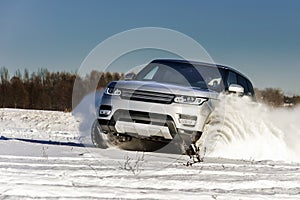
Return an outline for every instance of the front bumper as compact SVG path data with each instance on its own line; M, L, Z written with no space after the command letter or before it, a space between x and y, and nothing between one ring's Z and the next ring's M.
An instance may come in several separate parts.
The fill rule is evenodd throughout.
M104 133L121 133L128 134L135 137L142 138L148 138L161 137L167 140L173 139L177 133L177 130L173 121L169 116L144 112L123 110L117 110L109 120L105 119L98 119L101 128Z
M142 138L161 137L167 140L173 139L178 132L190 135L196 132L202 132L202 130L206 120L212 109L210 102L206 102L201 106L178 104L177 103L167 104L152 103L139 101L135 101L122 99L118 96L110 96L104 95L100 107L105 108L110 108L111 110L107 116L101 115L98 120L103 132L108 133L123 133ZM192 116L195 121L195 124L189 125L182 124L181 116Z

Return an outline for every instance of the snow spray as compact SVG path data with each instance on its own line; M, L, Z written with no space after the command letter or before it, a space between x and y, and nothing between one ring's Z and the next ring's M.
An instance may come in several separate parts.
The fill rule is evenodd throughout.
M237 159L264 160L272 160L294 162L300 162L300 131L300 123L299 119L300 113L300 107L290 108L273 108L261 103L254 102L248 97L239 97L228 95L221 98L220 103L211 115L201 138L198 143L198 145L202 143L200 146L200 153L202 156L230 158Z

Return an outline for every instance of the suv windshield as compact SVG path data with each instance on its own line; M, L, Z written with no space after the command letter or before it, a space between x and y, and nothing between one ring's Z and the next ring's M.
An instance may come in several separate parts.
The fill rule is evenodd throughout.
M207 89L219 92L224 90L224 85L223 81L225 76L225 71L222 69L213 66L209 66L197 64L198 65L193 65L189 63L164 62L163 62L153 62L148 65L141 71L136 76L135 80L144 81L152 81L156 82L174 84L178 85L194 87L202 89Z

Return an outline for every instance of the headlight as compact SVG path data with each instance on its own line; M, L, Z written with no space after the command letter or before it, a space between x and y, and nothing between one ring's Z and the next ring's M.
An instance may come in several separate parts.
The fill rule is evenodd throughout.
M122 92L120 91L122 90L115 88L110 87L106 88L104 93L107 95L113 95L120 96Z
M206 101L209 99L205 98L198 97L186 96L177 96L174 98L174 102L177 103L188 104L197 105L201 105Z

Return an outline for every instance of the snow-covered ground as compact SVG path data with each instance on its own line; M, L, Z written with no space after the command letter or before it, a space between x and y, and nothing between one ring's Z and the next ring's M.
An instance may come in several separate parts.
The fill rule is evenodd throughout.
M191 166L186 166L189 157L181 155L154 153L147 153L123 151L113 148L104 150L80 145L80 120L70 113L9 109L0 109L0 199L94 199L300 199L300 164L294 162L248 159L232 159L205 157L204 162L195 164Z

